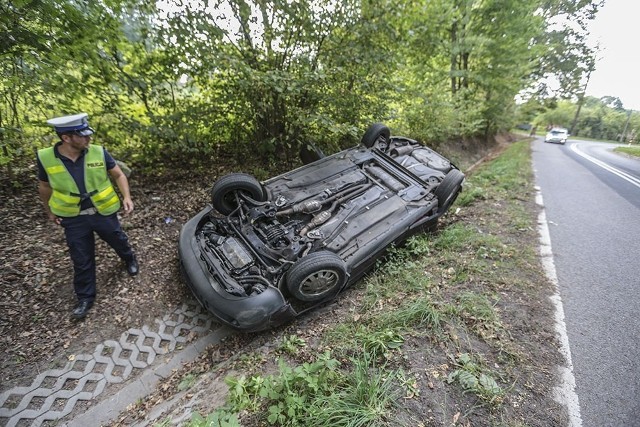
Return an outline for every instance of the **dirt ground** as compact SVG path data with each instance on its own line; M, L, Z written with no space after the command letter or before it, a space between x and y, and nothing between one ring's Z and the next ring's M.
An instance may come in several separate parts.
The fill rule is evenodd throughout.
M37 372L66 364L68 355L91 350L100 342L118 337L130 327L140 327L170 312L188 297L186 288L180 278L177 257L177 240L181 225L206 204L209 183L193 180L182 182L162 181L146 182L134 175L130 181L135 208L134 212L121 218L123 227L137 253L140 265L140 274L131 278L114 251L98 238L96 248L98 296L95 304L84 321L75 321L69 317L76 301L73 289L73 268L69 258L62 228L47 221L37 193L35 180L27 182L18 194L5 197L0 210L0 270L0 346L5 350L0 352L1 384L0 392L20 384L20 380L36 377Z
M5 196L0 211L0 345L1 391L27 383L41 371L66 364L68 355L92 350L99 342L117 337L129 328L148 324L168 313L190 296L178 272L177 242L180 227L208 202L208 190L219 170L209 176L184 179L146 179L135 174L130 178L135 211L121 220L140 261L140 274L133 278L128 276L122 263L111 249L98 239L97 250L98 296L94 307L83 321L73 321L69 315L75 303L72 282L73 273L62 229L46 221L36 190L36 183L25 180L23 188L15 195ZM534 411L540 422L526 425L555 425L561 411L549 395L554 379L553 367L561 361L555 349L551 306L544 297L551 290L546 285L521 295L504 296L500 309L510 325L511 339L524 343L532 364L519 373L526 379L518 383L530 388L514 395L523 397L521 402L508 402L517 414ZM332 324L351 314L350 308L363 291L356 286L332 305L278 331L242 336L225 343L226 348L213 348L187 369L207 371L216 360L223 359L251 341L266 343L279 334L294 333L310 342ZM452 411L446 418L455 417L456 407L435 407L426 392L425 397L406 402L407 413L423 412L424 420L434 419L434 425L444 418L441 412ZM429 353L417 338L405 343L406 363L411 370L420 370ZM466 214L453 219L482 225L484 215L499 215L499 209L487 205L485 210ZM463 169L468 169L486 153L460 152L456 154L464 159ZM438 382L425 377L422 388L447 398L445 389L438 389ZM174 389L168 384L151 396L146 406L151 407ZM531 245L537 234L532 231L509 237L523 239L522 244ZM532 199L524 202L534 218L537 210ZM124 414L117 425L125 425L137 414ZM178 381L179 374L168 383Z

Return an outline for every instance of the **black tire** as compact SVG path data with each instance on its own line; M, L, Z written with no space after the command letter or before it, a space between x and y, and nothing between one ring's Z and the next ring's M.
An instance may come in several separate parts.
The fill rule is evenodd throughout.
M436 189L434 193L437 197L439 206L438 211L441 214L448 210L457 197L461 189L465 176L460 170L456 169L450 170Z
M346 282L347 276L346 267L344 262L339 256L334 253L326 251L321 251L312 253L298 260L288 271L286 277L286 282L289 292L296 298L301 301L310 302L320 301L336 295L342 288Z
M211 190L212 205L220 214L227 215L237 208L237 193L240 192L257 201L266 201L266 196L264 190L261 184L257 179L250 175L241 173L232 173L224 176L215 182Z
M361 142L365 147L370 148L374 146L381 136L385 138L385 145L390 138L390 129L385 125L381 123L374 123L369 126L362 138Z
M304 143L300 149L299 156L301 160L304 165L312 163L320 159L325 157L325 154L317 147L313 144L309 143Z

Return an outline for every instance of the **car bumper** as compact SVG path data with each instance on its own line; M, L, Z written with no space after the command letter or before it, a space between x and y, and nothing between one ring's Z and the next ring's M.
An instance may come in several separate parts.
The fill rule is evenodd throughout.
M247 297L240 297L227 293L222 284L227 275L221 263L214 257L209 257L210 269L201 256L201 250L196 237L196 229L205 216L211 211L211 207L207 207L185 224L181 230L179 240L179 257L183 276L188 286L195 297L204 308L216 317L219 321L236 329L249 332L269 329L284 323L295 317L296 313L286 301L280 291L272 285L260 294Z

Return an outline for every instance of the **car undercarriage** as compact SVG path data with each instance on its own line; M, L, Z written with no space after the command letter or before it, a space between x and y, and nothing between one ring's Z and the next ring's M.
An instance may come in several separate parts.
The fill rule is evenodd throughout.
M441 155L409 138L389 136L387 127L376 125L369 139L363 138L362 146L342 151L261 183L250 175L239 173L223 176L213 185L211 206L201 212L181 234L181 260L191 255L185 246L190 246L198 260L189 267L204 270L207 283L194 284L191 271L184 271L191 287L200 302L229 324L240 328L261 329L263 325L238 322L239 317L251 322L274 324L270 318L276 313L293 317L301 312L292 308L291 299L310 307L329 300L364 274L387 248L424 229L433 228L461 190L464 175Z

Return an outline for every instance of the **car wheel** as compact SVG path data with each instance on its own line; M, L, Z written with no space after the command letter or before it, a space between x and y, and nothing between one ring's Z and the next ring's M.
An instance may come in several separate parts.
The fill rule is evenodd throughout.
M227 215L237 208L237 194L243 194L257 201L266 201L266 196L264 190L261 184L257 179L250 175L241 173L232 173L224 176L215 182L211 190L212 204L215 209L223 215Z
M334 296L344 286L347 276L345 263L339 256L334 253L326 251L312 253L300 259L291 267L287 273L286 280L287 287L290 293L296 298L301 301L309 302L320 301L330 296Z
M464 178L464 174L457 169L453 169L447 173L447 174L435 190L434 193L438 200L439 207L438 209L439 213L445 212L453 203L459 194Z
M384 143L385 147L382 149L386 149L387 144L390 137L390 129L386 125L379 123L374 123L369 126L362 138L361 142L365 147L369 148L373 147L379 140L382 136L384 139Z
M322 158L326 157L324 153L317 147L313 144L309 143L304 143L300 149L299 156L301 160L304 165L312 163Z

